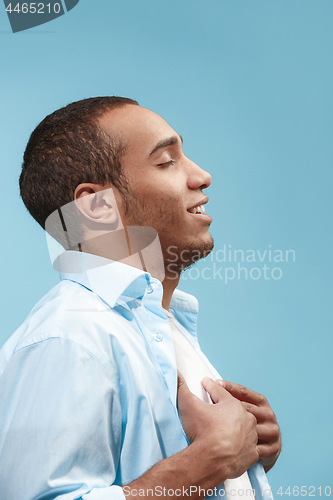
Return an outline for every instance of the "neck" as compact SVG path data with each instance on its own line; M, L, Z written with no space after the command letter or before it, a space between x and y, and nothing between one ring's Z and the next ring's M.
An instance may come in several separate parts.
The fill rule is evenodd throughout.
M174 291L178 285L179 284L180 274L175 275L175 273L171 273L173 275L167 274L162 282L163 289L163 293L162 306L165 309L169 311L170 304L172 296Z
M107 232L86 240L80 246L81 251L101 256L116 261L122 261L126 258L126 264L148 271L153 277L161 280L163 288L163 296L162 305L164 309L169 310L171 299L174 291L178 285L180 277L180 270L175 270L173 266L170 271L164 261L160 249L151 244L156 238L156 231L150 228L140 227L131 227L130 231L122 230L111 232ZM142 249L145 249L145 260L143 260Z

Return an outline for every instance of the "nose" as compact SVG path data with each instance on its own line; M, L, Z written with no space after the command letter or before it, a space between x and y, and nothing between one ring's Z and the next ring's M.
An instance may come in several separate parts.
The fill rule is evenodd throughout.
M189 160L188 187L193 190L200 189L204 189L210 186L212 179L211 175L206 171L198 166L193 161Z

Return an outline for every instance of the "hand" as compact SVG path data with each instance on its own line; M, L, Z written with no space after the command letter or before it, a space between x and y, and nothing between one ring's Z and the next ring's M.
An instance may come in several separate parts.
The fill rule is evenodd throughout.
M207 466L221 475L221 482L229 478L238 477L257 461L259 456L256 446L258 441L257 428L257 421L251 412L246 411L242 403L233 397L217 383L205 376L203 385L215 404L214 405L203 402L190 392L183 378L179 372L178 381L178 407L184 430L191 443L200 443L200 462L206 460Z
M259 453L259 457L263 465L266 472L272 468L281 452L281 437L279 428L276 417L267 400L264 396L252 390L238 384L229 382L222 380L215 381L220 384L228 393L241 402L247 411L256 417L257 422L258 444L257 448Z

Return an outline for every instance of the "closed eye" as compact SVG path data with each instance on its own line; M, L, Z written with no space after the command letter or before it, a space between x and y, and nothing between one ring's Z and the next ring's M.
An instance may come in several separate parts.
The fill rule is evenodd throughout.
M157 165L160 167L166 167L174 164L175 163L174 160L171 160L165 163L159 164Z

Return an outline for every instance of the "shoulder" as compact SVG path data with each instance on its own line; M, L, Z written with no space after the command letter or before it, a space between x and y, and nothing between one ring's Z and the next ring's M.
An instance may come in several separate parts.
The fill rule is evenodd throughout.
M111 361L110 350L110 343L105 338L105 333L116 328L117 314L92 291L73 281L63 280L46 294L33 308L23 323L5 344L0 353L0 373L13 355L21 350L36 346L41 343L51 343L55 346L62 345L65 352L68 346L71 342L77 350L87 352L104 364L109 365ZM55 339L62 342L54 343Z

